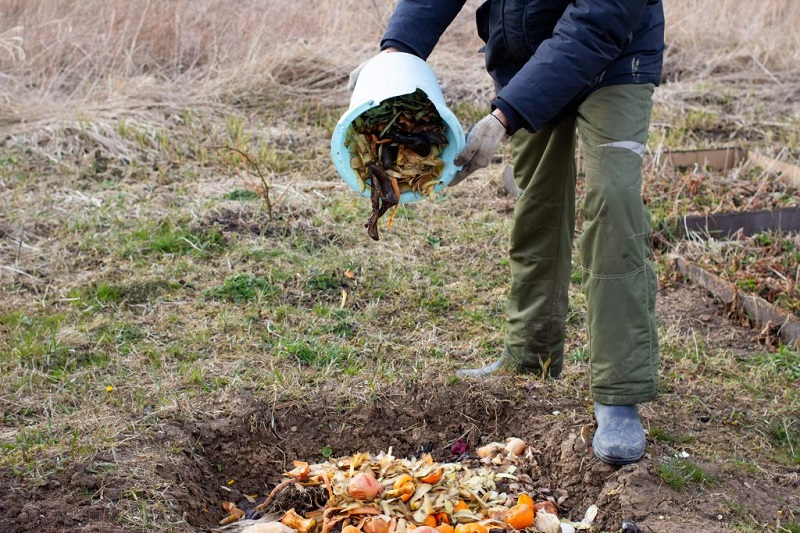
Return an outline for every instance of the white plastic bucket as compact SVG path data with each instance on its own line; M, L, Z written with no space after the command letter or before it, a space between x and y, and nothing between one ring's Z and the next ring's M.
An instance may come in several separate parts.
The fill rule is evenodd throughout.
M440 178L440 183L434 186L434 191L439 192L450 183L460 167L454 165L453 160L465 145L465 135L459 121L447 107L437 79L434 72L425 61L414 55L400 52L380 53L365 64L359 75L351 97L349 108L339 120L335 127L331 141L331 154L337 173L357 192L369 197L369 189L362 191L355 172L350 166L351 155L345 144L346 133L352 122L365 111L378 105L388 98L409 94L421 89L433 104L446 125L447 145L440 156L445 166ZM423 197L416 192L406 191L400 194L400 203L408 203L418 200Z

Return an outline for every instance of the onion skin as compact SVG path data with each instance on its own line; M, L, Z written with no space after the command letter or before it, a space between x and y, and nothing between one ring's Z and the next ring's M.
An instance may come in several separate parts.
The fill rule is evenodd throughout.
M513 453L518 456L521 456L524 452L527 446L525 442L521 439L517 438L509 438L506 443L505 447L505 451L509 453Z
M546 512L554 515L559 516L558 508L553 502L545 500L547 501L541 501L535 504L534 511L537 512L540 510L544 510Z
M389 529L389 523L379 517L374 517L364 522L363 529L364 533L388 533Z
M492 457L498 453L499 451L504 449L503 443L493 442L480 447L476 451L477 455L482 458L488 458Z
M382 492L383 488L376 479L373 474L366 472L360 472L352 477L348 483L347 490L348 494L353 498L360 501L372 501Z
M537 530L543 533L560 533L561 529L561 524L559 518L555 515L542 510L536 513L534 524Z

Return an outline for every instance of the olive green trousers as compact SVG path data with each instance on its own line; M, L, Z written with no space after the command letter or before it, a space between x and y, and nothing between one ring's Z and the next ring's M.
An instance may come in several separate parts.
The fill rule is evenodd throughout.
M584 220L579 243L582 287L586 297L591 389L595 402L612 405L636 404L653 399L657 390L658 368L658 340L655 316L656 276L649 258L650 219L641 197L643 157L652 106L653 85L617 85L598 89L585 100L576 113L533 134L522 129L511 137L515 179L522 192L516 203L509 247L512 281L508 299L505 359L520 371L544 372L557 377L562 371L576 208L576 178L575 147L580 134L585 177Z

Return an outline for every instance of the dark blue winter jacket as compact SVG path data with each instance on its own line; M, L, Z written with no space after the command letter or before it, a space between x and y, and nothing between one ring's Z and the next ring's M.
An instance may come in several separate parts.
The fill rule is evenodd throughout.
M485 41L485 60L488 71L495 81L498 93L493 106L500 108L509 119L509 133L523 127L533 132L546 124L555 122L574 110L593 90L606 85L636 83L659 83L664 49L664 18L662 0L487 0L476 13L479 36ZM442 34L464 5L465 0L399 0L381 43L381 49L392 46L426 59Z

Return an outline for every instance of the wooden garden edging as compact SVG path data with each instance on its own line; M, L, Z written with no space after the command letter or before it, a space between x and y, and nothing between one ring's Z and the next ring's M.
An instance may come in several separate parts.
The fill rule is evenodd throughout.
M704 288L716 298L732 308L738 314L747 317L760 327L775 330L784 345L800 349L800 320L793 314L776 306L760 297L741 291L737 286L706 270L699 265L682 257L674 255L669 258L674 270ZM766 211L723 213L705 216L685 216L678 222L678 233L685 236L689 233L701 238L725 238L740 232L746 235L751 235L765 231L787 232L800 230L800 208L784 208ZM676 151L665 152L652 158L652 163L675 167L694 166L709 167L724 171L745 162L759 166L767 172L775 172L779 180L790 186L800 188L800 167L780 161L755 151L734 146L720 149Z
M713 296L727 305L732 306L736 312L748 317L761 327L771 326L777 329L777 333L783 343L794 348L800 348L800 320L791 313L785 311L759 297L741 291L735 285L704 269L700 266L679 256L670 256L675 269L683 276L691 280L710 292Z
M684 238L690 236L705 239L709 238L722 239L729 238L739 234L750 236L768 231L781 233L800 232L800 207L790 207L771 210L765 210L734 212L727 212L705 215L689 215L680 217L675 225L676 233Z
M693 166L708 167L723 171L728 170L746 161L751 164L761 167L764 171L778 174L777 179L791 186L800 188L800 166L781 161L753 150L748 150L739 146L733 146L724 148L697 150L674 150L659 152L646 156L646 162L660 166L664 165L674 167L689 167Z

